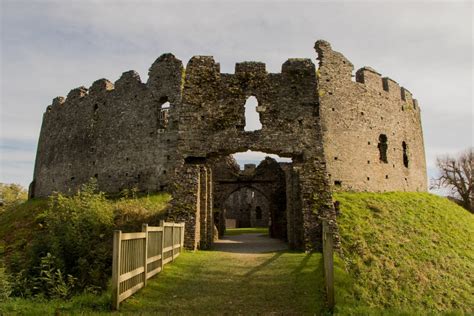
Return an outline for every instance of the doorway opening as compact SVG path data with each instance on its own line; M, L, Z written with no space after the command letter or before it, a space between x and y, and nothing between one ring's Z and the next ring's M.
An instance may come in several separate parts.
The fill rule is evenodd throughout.
M290 194L296 194L294 187L294 181L289 181L293 175L292 170L293 166L292 159L262 152L246 151L227 156L214 166L214 182L215 186L214 197L214 218L220 237L241 232L267 233L270 237L288 241L288 218L293 219L294 202L295 198ZM288 180L290 188L286 189Z

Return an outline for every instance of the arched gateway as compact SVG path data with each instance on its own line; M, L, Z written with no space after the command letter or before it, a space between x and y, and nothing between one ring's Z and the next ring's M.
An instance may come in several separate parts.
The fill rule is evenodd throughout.
M353 81L353 65L325 41L318 41L315 47L320 61L318 71L311 59L289 59L282 66L281 73L267 73L264 63L246 62L236 64L234 74L221 73L219 65L210 56L194 56L185 67L171 54L163 54L151 66L147 82L142 82L135 71L125 72L114 84L105 79L98 80L88 89L82 87L72 90L66 98L56 97L44 114L30 196L46 196L55 191L72 192L92 177L97 179L100 189L110 193L133 187L149 192L165 190L173 194L173 205L169 218L186 222L185 245L190 248L212 245L214 230L214 208L219 206L224 177L218 165L231 154L248 150L259 151L293 159L292 163L283 167L285 199L286 228L285 235L292 247L314 249L320 245L321 218L335 219L330 190L383 191L391 190L410 191L426 191L426 172L419 106L409 91L388 78L367 67L358 70ZM256 105L261 128L247 128L245 118L245 105L249 97ZM380 160L379 137L387 135L385 156Z

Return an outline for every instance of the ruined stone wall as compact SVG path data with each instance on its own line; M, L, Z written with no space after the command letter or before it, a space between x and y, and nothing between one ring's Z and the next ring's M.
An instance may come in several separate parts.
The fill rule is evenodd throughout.
M379 191L396 190L419 191L426 190L426 171L419 108L409 92L367 67L357 71L356 82L351 81L353 66L343 55L332 50L328 42L320 41L315 45L320 63L318 71L310 59L290 59L282 65L281 73L267 73L264 63L252 62L237 63L233 74L221 73L219 64L210 56L196 56L190 59L185 70L180 60L169 54L164 54L152 64L145 84L134 71L129 71L113 84L105 79L98 80L88 89L82 87L71 91L66 98L57 97L45 112L38 147L33 181L30 190L30 196L46 196L55 191L72 192L91 178L96 178L100 189L109 193L135 187L142 191L171 191L174 198L170 218L186 221L186 245L191 248L211 243L213 235L215 196L219 193L215 186L213 168L215 161L234 153L251 150L292 158L292 166L283 169L286 182L292 186L285 194L293 203L287 206L287 216L292 219L286 232L304 237L290 241L310 249L319 248L321 232L321 218L334 219L329 182L335 189ZM262 129L246 132L244 104L251 95L259 101L257 109ZM387 151L385 156L380 158L380 147ZM379 141L382 134L386 141Z
M320 217L333 207L326 177L321 132L318 115L316 71L313 63L307 59L291 59L283 64L281 73L268 74L263 63L248 62L236 64L235 74L220 74L219 66L211 57L197 56L189 60L186 70L179 116L179 127L178 151L188 164L205 164L210 159L248 150L260 151L293 158L295 170L300 180L301 190L301 211L304 215L304 245L310 249L317 247L320 242ZM244 130L245 122L244 105L248 96L255 96L258 101L258 109L262 129L250 132ZM182 194L178 191L174 191L174 198L179 199Z
M94 177L98 180L100 189L110 193L134 187L144 191L158 191L168 184L176 158L177 127L174 108L180 101L183 68L181 62L168 53L157 60L150 69L148 83L142 83L137 73L133 71L126 72L114 84L104 79L96 81L89 89L82 87L72 90L65 99L61 97L55 98L44 114L36 160L33 183L30 189L30 196L46 196L55 191L63 192L74 191L82 184ZM167 124L163 120L161 106L167 101L171 102L170 114Z
M330 180L333 189L340 190L371 191L427 191L426 167L420 113L420 107L409 91L401 87L393 80L382 76L374 70L368 67L361 68L356 73L354 82L352 78L353 65L341 54L332 50L328 42L318 41L316 47L320 61L318 72L319 94L322 127L324 136L324 147ZM386 150L386 159L380 160L380 149ZM381 134L386 136L386 144L380 141Z

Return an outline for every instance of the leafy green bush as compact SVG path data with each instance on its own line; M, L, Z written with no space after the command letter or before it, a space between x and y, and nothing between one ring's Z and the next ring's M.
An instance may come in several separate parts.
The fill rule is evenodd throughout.
M106 199L104 193L96 193L97 184L92 181L82 187L77 194L70 197L59 194L51 196L48 209L39 215L36 220L37 224L43 228L33 241L28 249L29 255L21 270L15 271L17 280L15 290L16 294L23 296L36 295L43 295L49 298L61 298L68 297L74 292L88 290L96 291L106 288L111 271L111 256L112 238L114 227L112 206Z
M55 194L47 200L31 200L10 209L0 215L0 240L4 240L6 247L5 263L11 280L13 296L29 297L36 296L47 298L67 298L79 292L97 293L106 288L111 275L112 257L112 239L114 229L120 229L127 232L140 230L143 223L156 226L166 214L165 210L172 196L163 193L151 195L141 196L134 190L127 192L120 199L108 199L103 192L97 192L97 184L94 179L87 184L83 185L77 194L70 196Z
M5 301L11 295L12 291L12 285L6 273L4 268L0 268L0 302Z

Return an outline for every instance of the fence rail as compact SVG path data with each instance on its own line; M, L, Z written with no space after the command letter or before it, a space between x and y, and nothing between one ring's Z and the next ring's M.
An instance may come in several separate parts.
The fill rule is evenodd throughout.
M170 223L161 221L159 226L149 226L145 223L142 227L142 232L123 233L119 230L114 232L113 247L112 288L112 308L117 311L121 302L142 288L146 286L147 280L162 271L164 265L178 257L182 251L184 242L184 223Z
M325 286L327 298L327 303L329 308L333 309L335 305L334 282L334 268L333 255L334 251L333 242L333 235L330 229L328 222L324 219L322 223L323 225L322 233L323 249L324 268Z

